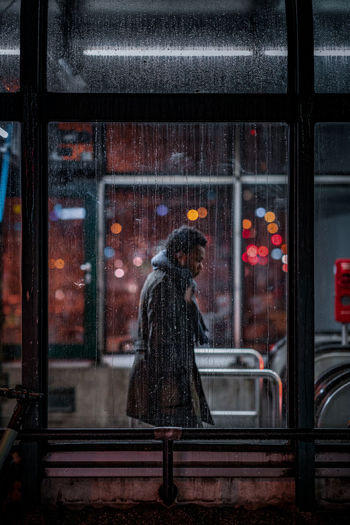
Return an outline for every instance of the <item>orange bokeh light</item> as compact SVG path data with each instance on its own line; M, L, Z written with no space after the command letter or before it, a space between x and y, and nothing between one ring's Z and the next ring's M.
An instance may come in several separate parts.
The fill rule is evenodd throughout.
M252 227L252 223L251 220L247 219L244 219L242 222L242 228L246 230L251 228Z
M206 208L205 207L201 207L197 210L199 218L201 218L202 219L207 217L208 212Z
M187 217L190 221L194 221L198 219L199 215L198 211L194 209L190 209L187 213Z
M63 269L65 264L64 260L61 258L60 258L55 261L55 267L58 269Z
M285 254L287 254L287 244L282 244L281 249L282 249L282 253Z
M264 217L266 222L271 223L275 221L276 217L274 212L270 211L268 211L265 215Z
M118 223L113 223L110 228L111 232L116 235L122 232L122 226Z
M258 254L262 257L266 257L268 255L269 251L268 247L264 246L260 246L258 250Z
M273 222L273 223L268 224L267 229L270 234L274 234L277 233L278 229L279 229L277 224Z

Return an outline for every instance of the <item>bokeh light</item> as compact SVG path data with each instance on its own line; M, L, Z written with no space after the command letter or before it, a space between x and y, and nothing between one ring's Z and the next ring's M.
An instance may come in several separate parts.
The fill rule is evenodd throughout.
M104 249L104 254L106 258L111 258L115 255L115 251L112 247L106 246Z
M14 206L13 204L13 209L14 213L19 215L20 213L21 215L21 204L15 204Z
M124 270L121 268L117 268L119 269L116 269L114 273L115 277L120 278L122 278L125 274Z
M201 218L202 219L207 217L208 213L207 209L204 207L199 207L197 211L198 213L199 218Z
M248 256L246 252L242 254L242 259L244 262L248 262Z
M143 259L141 257L137 256L136 255L133 259L133 262L134 266L139 267L143 264Z
M116 259L114 262L114 266L117 268L121 268L123 265L123 261L120 259Z
M265 208L261 207L260 207L255 210L255 215L259 218L263 218L265 216L266 212Z
M55 267L58 269L63 269L65 265L64 259L60 258L55 261Z
M286 273L288 272L288 266L287 264L283 264L282 267L282 271Z
M251 228L252 226L252 221L248 219L243 219L242 224L243 229L245 229L246 230Z
M271 234L273 234L277 233L278 229L279 229L277 224L273 222L271 223L269 223L267 227L267 231Z
M157 206L156 211L157 215L162 216L166 216L168 214L168 210L169 211L167 206L163 204L161 204Z
M264 257L266 257L268 255L269 251L268 247L263 245L258 248L258 252L259 256Z
M248 259L257 256L258 252L258 249L256 245L251 244L249 245L248 245L246 250L248 257Z
M282 250L279 248L275 248L271 251L271 255L272 259L276 260L280 260L282 256Z
M252 199L253 195L253 193L249 190L247 189L243 191L243 199L246 201L248 201Z
M282 263L287 264L288 264L288 254L287 256L286 254L282 256Z
M61 289L57 289L55 292L55 299L59 301L60 301L64 300L65 296L65 294L63 290Z
M113 223L110 228L111 232L116 235L122 232L122 228L121 224L117 223Z
M274 234L276 235L272 235L271 240L272 244L276 245L274 246L280 246L278 245L282 244L282 236L278 234Z
M252 265L254 265L258 264L259 260L258 256L256 256L252 257L248 256L248 262Z
M266 256L262 256L264 257L259 256L258 259L260 265L264 266L268 264L268 257Z
M187 217L190 221L194 221L198 219L199 215L197 210L193 209L190 209L187 213Z
M266 212L264 217L266 222L271 223L275 221L276 217L274 212L270 211L269 211L267 212Z
M282 244L281 248L283 253L283 254L287 254L287 244Z
M56 266L55 262L56 263L55 259L51 258L50 258L48 263L49 269L55 269Z

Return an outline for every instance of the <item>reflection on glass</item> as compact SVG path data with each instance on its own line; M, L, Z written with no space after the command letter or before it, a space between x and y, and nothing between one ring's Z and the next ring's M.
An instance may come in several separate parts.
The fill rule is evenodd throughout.
M0 384L12 386L21 382L21 368L22 310L21 270L21 234L22 222L20 180L20 159L19 136L20 129L18 123L0 122L0 257ZM5 426L9 418L14 402L0 399L0 426Z
M286 334L286 284L288 268L287 209L287 127L282 124L108 124L52 123L49 128L49 262L50 426L138 426L143 424L125 416L130 371L138 344L138 324L140 293L146 278L152 271L152 258L163 249L168 235L181 225L194 226L202 232L208 242L202 270L196 279L198 289L197 302L207 328L208 343L196 347L196 363L201 372L204 391L217 427L280 426L281 388L286 392L286 350L279 352L274 347ZM82 152L91 151L96 159L68 154L78 147ZM282 376L282 384L277 381L270 369ZM223 368L233 370L223 376ZM218 367L221 371L207 372Z
M171 2L167 0L147 1L104 1L103 6L95 2L57 2L49 0L48 85L51 91L98 92L199 92L203 93L256 92L285 92L287 84L287 51L285 9L284 2L272 3L268 0L240 2L228 0L210 3L197 0Z
M350 343L348 333L348 326L350 321L350 247L348 236L350 225L350 157L349 153L350 137L350 123L330 124L316 125L315 142L316 151L315 160L315 330L315 426L322 428L328 427L346 428L349 424L350 374Z
M335 2L331 2L324 0L313 0L314 24L314 48L315 70L315 92L342 93L349 93L350 87L350 36L349 32L350 16L350 3L346 0L338 0Z
M19 90L19 86L20 44L20 0L6 2L2 1L0 4L0 92L14 92Z

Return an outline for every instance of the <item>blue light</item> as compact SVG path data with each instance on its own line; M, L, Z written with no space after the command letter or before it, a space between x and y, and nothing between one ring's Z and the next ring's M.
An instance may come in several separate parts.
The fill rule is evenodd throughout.
M274 248L271 252L271 256L274 260L278 260L281 259L282 255L282 250L278 248Z
M161 204L159 205L158 205L156 209L156 213L160 216L164 216L168 214L168 207L165 205Z
M49 215L49 219L52 221L58 221L58 217L59 218L55 210L55 209L51 211Z
M259 218L263 218L265 216L266 212L265 208L261 207L260 207L255 210L255 215Z
M106 258L112 258L115 254L115 250L111 247L108 246L104 248L104 254Z

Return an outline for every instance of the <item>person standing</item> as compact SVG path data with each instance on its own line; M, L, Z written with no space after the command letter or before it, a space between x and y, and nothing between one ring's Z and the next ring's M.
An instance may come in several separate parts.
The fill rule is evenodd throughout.
M130 376L127 405L127 415L156 426L202 427L204 423L214 424L203 390L194 355L194 346L207 343L206 327L195 298L196 284L193 279L202 271L207 240L198 229L182 226L171 233L167 239L165 249L157 254L152 260L153 271L148 275L141 292L138 321L138 337L135 348L136 354Z

